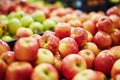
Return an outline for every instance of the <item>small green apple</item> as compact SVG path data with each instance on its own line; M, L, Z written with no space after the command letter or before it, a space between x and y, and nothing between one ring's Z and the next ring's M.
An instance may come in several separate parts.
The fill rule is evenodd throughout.
M34 22L30 24L32 25L28 26L30 27L28 28L32 30L34 34L39 34L43 32L43 25L40 23L38 22Z
M8 35L5 35L1 37L2 40L8 42L8 41L12 41L13 40L12 36Z

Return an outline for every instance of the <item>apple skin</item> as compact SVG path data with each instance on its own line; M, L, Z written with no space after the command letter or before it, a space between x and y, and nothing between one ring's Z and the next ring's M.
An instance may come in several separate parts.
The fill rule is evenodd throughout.
M39 44L41 48L49 49L54 54L58 51L59 41L61 40L50 31L50 32L47 31L47 32L46 32L41 36L41 41L40 44ZM49 33L49 34L48 33Z
M32 61L36 59L38 50L39 48L39 46L36 40L36 39L28 37L23 37L19 39L15 42L14 48L15 58L20 61Z
M95 70L103 72L104 74L110 76L111 70L114 63L117 59L113 52L110 50L103 50L100 52L99 53L95 58L94 62L94 66ZM107 65L106 66L106 64L107 64ZM108 67L108 65L109 65L109 66Z
M92 33L86 30L86 31L88 35L87 43L88 42L92 42L93 41L93 37Z
M77 43L79 48L81 48L86 42L87 44L88 39L88 35L86 31L82 28L78 27L74 28L71 29L71 33L70 37L72 37Z
M118 74L114 77L111 77L110 80L120 80L120 74Z
M54 62L54 57L53 53L49 50L44 48L39 48L38 50L37 57L35 61L36 65L43 63L48 63L53 64Z
M113 14L112 13L109 17L113 22L115 28L116 28L120 29L120 16Z
M99 71L95 71L91 69L86 69L78 73L74 76L72 80L106 80L106 78L105 74Z
M61 71L64 77L68 80L72 79L77 73L81 71L86 69L87 67L85 60L79 55L77 54L71 54L67 55L67 56L63 58L61 66Z
M4 36L7 31L7 24L3 21L1 19L0 24L0 38L1 36L2 38L3 34Z
M4 52L2 55L1 53L1 57L8 65L15 61L16 61L14 51L8 51Z
M68 23L73 27L82 27L82 25L81 21L78 19L74 20L70 20Z
M0 56L3 52L10 51L10 46L7 44L8 43L2 40L0 40Z
M20 28L16 31L16 36L15 34L16 38L26 37L30 37L29 36L33 35L32 29L31 31L29 28L22 27Z
M100 51L100 50L96 44L92 42L87 42L82 48L82 49L86 49L91 50L94 54L96 57Z
M109 49L114 53L114 55L118 58L120 58L120 46L118 45L119 46L114 46Z
M120 30L116 28L114 30L110 35L110 36L112 40L112 46L116 46L120 44L120 40L119 42L120 38Z
M30 80L31 75L33 71L33 67L32 66L29 62L22 62L16 61L18 62L14 62L9 65L6 72L6 79L4 80Z
M102 49L106 49L110 48L112 44L112 40L109 34L105 32L101 31L98 31L94 36L93 41L98 47L98 48Z
M70 54L74 53L78 53L79 48L78 47L77 43L73 38L69 37L66 37L60 40L58 48L61 56L64 57Z
M113 65L112 69L111 70L111 77L115 77L120 74L120 59L118 59L118 61L117 59Z
M114 26L113 21L107 16L101 16L103 17L99 17L97 24L96 22L96 26L98 30L98 31L102 31L108 33L109 33L113 32Z
M63 22L59 22L61 23L58 23L54 29L55 33L55 35L61 39L67 37L69 37L71 33L71 28L70 24Z
M91 50L87 49L82 49L84 50L80 50L78 53L79 55L85 59L87 65L87 69L93 69L95 56L93 52Z
M52 64L46 63L42 63L40 64L35 67L33 72L31 76L31 80L59 80L59 75L56 69Z
M7 69L7 65L4 60L0 58L0 80L4 80L5 78L6 71Z

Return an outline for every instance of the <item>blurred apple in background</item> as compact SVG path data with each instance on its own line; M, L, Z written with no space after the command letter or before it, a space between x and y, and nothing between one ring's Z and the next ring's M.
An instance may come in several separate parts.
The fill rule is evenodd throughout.
M15 39L13 36L9 35L6 35L5 33L5 35L1 37L1 40L8 42L9 42Z
M78 19L74 20L70 20L68 23L73 27L82 27L82 25L81 21Z
M7 29L7 24L4 22L0 20L0 36L1 38L4 34L5 36L5 32L6 34L8 27Z
M114 46L109 49L114 53L114 55L118 58L120 58L120 46L118 45L119 46Z
M70 37L72 37L77 43L79 48L81 48L86 42L87 44L88 39L88 35L86 31L82 28L80 27L75 27L77 28L73 28L71 29L71 33Z
M0 58L0 80L4 80L5 78L6 71L7 69L7 65L4 60Z
M8 30L10 34L15 35L17 31L21 26L22 28L22 24L19 19L15 18L13 18L9 20L7 26L8 24Z
M40 64L35 67L33 72L31 76L31 80L59 80L59 75L56 69L52 64L46 63L42 63Z
M67 56L67 55L75 53L73 54L77 54L79 49L77 43L73 38L69 37L66 37L62 39L59 41L59 48L58 46L60 54L63 58L64 57Z
M7 43L7 42L0 40L0 55L5 52L8 51L10 51L10 47Z
M3 53L2 52L1 57L8 65L15 61L16 61L14 51L7 51Z
M35 64L38 65L42 63L48 63L53 64L54 62L54 57L53 53L49 50L44 48L39 48L38 50L37 57L35 61Z
M71 54L67 55L67 56L63 58L61 66L61 71L64 77L68 80L72 79L77 73L82 71L86 69L87 67L87 65L84 59L84 57L83 59L80 55L76 54Z
M61 22L57 24L54 29L55 35L61 39L65 37L69 37L71 33L71 27L69 23L67 23Z
M88 49L83 49L85 50L80 50L78 53L79 55L85 59L87 66L88 69L93 69L94 63L95 55L92 51Z
M113 65L117 59L113 52L110 50L106 50L108 49L104 50L103 50L100 52L99 53L95 58L94 63L94 68L95 70L103 72L105 75L110 76L111 70ZM106 66L106 64L107 64L107 65ZM109 65L109 66L108 67L108 65Z
M36 39L28 37L23 37L19 39L15 42L14 48L15 58L20 61L32 61L36 59L38 50L39 48L39 46Z
M72 80L106 80L106 75L103 73L99 71L95 71L91 69L86 69L78 73L74 76Z
M95 35L93 39L93 41L98 47L98 48L102 49L106 49L110 48L112 44L112 40L109 34L105 32L101 31L98 31Z
M7 68L5 80L18 80L16 79L23 80L30 80L31 75L33 71L33 69L32 65L28 62L14 62L10 64Z
M27 37L31 36L32 35L33 35L32 29L31 31L29 28L21 27L16 31L15 37L16 35L16 38Z
M33 33L36 34L41 34L43 31L44 27L41 23L37 22L32 22L29 27L30 31L31 29Z

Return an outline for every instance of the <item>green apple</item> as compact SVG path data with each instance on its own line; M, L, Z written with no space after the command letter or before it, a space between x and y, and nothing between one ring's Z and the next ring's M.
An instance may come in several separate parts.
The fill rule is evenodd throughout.
M36 11L32 14L32 16L34 20L42 23L46 18L45 14L41 11L38 10Z
M16 12L15 13L15 18L21 19L25 14L26 13L22 11L18 11Z
M7 19L10 19L15 18L15 12L12 12L7 15Z
M34 22L33 18L29 15L27 15L21 18L21 20L22 26L27 27L29 27L32 22Z
M5 35L1 37L2 40L8 42L8 41L12 41L13 40L12 36L8 35Z
M0 20L6 20L7 18L7 16L5 15L0 15Z
M54 21L51 19L47 19L43 22L44 30L53 30L56 25L55 21Z
M30 27L28 28L32 30L34 34L39 34L43 32L43 25L40 23L38 22L34 22L30 24L32 25L28 26Z
M15 18L13 18L9 20L7 26L8 24L8 29L9 33L15 35L17 30L18 30L18 27L19 29L22 25L19 19Z

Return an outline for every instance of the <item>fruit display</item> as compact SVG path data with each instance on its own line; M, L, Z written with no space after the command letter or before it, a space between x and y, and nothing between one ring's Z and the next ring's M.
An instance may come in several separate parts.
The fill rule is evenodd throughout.
M44 2L41 1L42 6L37 3L31 4L23 1L24 4L20 4L9 13L3 14L0 15L0 72L0 80L119 80L120 78L120 10L119 6L115 5L115 6L109 8L106 12L102 11L94 12L96 11L86 12L69 7L65 7L57 4L49 4L45 6Z

